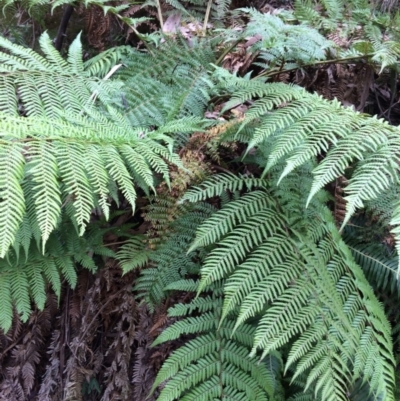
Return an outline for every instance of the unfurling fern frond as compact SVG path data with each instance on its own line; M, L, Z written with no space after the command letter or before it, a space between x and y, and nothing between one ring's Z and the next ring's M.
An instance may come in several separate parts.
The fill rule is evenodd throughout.
M234 320L228 318L219 326L222 303L222 288L220 284L209 286L210 295L198 298L187 304L179 304L169 309L169 316L186 316L183 320L178 321L164 331L153 344L154 346L164 342L176 339L184 335L196 334L196 338L190 340L171 355L160 370L153 386L153 391L162 383L166 381L158 397L158 401L172 401L176 399L188 401L197 400L273 400L274 394L277 390L275 372L268 369L269 365L265 361L261 361L256 357L248 358L254 332L254 327L248 324L242 325L240 329L233 332ZM192 291L193 287L190 281L185 283L170 284L169 289L177 288L181 290ZM201 314L196 316L197 312Z
M285 204L275 186L268 190L254 190L229 203L203 223L199 228L191 249L214 245L202 264L199 292L224 279L224 300L222 308L220 325L238 309L238 313L233 331L238 330L250 319L257 319L258 323L255 331L251 356L261 350L262 358L292 342L285 368L294 367L293 379L302 376L306 377L305 389L313 389L314 393L324 401L347 400L347 393L351 392L359 379L368 384L370 391L386 400L393 400L393 362L390 326L382 309L360 268L354 261L349 249L339 236L332 215L320 201L309 206L309 219L295 218L293 207L285 216ZM209 197L208 186L216 183L219 179L215 176L211 183L205 182L203 191L198 191L196 200L204 200ZM290 197L296 198L296 191L300 194L300 201L305 204L305 194L301 186L294 186ZM223 176L220 183L228 191L231 185ZM302 207L297 207L299 217L302 213ZM238 211L243 211L243 217ZM238 179L232 178L233 183Z

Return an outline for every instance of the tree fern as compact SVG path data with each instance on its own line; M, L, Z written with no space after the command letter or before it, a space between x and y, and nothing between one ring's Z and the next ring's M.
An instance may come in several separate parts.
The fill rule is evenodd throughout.
M252 355L261 349L263 357L293 341L285 369L293 364L295 368L294 378L305 373L307 377L305 389L310 388L323 400L347 400L347 394L359 378L369 383L372 392L388 400L393 398L393 365L390 327L384 314L361 270L355 263L348 248L338 235L330 212L316 202L311 208L312 217L308 220L290 218L291 223L277 205L283 205L278 191L277 198L264 191L246 193L237 200L232 201L199 227L192 249L201 246L216 245L206 257L201 268L200 291L213 283L225 280L222 321L239 307L234 330L239 329L249 318L257 318L258 323L254 336ZM199 191L197 199L206 199L209 195L206 181L201 197ZM302 191L297 210L301 211L305 204L305 195ZM237 209L244 210L245 217L237 219ZM250 204L252 200L263 196L266 201ZM229 188L226 178L222 177L225 188ZM294 193L302 188L291 188ZM321 226L319 230L314 229L315 225Z

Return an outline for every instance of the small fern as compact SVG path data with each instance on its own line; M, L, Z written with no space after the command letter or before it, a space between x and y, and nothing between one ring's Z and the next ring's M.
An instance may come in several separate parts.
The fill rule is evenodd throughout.
M255 44L250 47L250 52L259 52L259 62L255 63L268 71L275 69L283 72L287 69L300 68L302 65L311 64L326 58L326 51L333 46L333 43L326 39L315 30L305 25L292 25L287 23L278 15L265 14L252 9L243 9L243 11L249 14L251 18L243 34L244 37L254 37L259 39Z

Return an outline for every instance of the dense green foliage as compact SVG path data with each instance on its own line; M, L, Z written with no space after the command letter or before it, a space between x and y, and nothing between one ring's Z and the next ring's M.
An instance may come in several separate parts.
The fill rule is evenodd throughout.
M399 295L400 205L400 129L377 117L358 112L296 85L267 79L306 67L364 59L378 73L396 74L400 47L394 25L398 18L382 10L366 22L367 3L323 1L320 13L307 2L296 1L294 10L269 15L252 9L236 10L231 15L248 20L244 30L220 28L208 36L161 38L160 32L141 37L148 46L145 52L126 46L114 47L84 61L81 39L78 35L64 56L55 49L47 32L40 37L40 51L34 51L0 36L0 328L9 331L16 316L26 322L33 307L45 308L47 283L60 300L63 280L74 289L80 267L95 271L105 258L117 258L124 274L142 269L132 289L151 311L174 294L185 294L184 302L175 303L167 312L171 323L153 342L153 347L180 339L179 347L166 359L151 389L160 401L187 400L395 401L400 327L391 325L400 315L388 307ZM134 215L137 201L145 198L153 231L148 236L127 230L121 236L127 239L115 253L102 240L112 229L108 224L123 207ZM259 74L236 75L221 67L222 60L243 38L257 38L247 50L258 57L252 66ZM324 35L350 19L346 34L360 28L360 38L343 51ZM209 16L208 2L166 1L190 20L206 13L205 24ZM229 1L216 1L212 6L211 19L221 21L228 13ZM209 178L186 190L196 172L195 165ZM104 11L119 15L126 5L110 8L99 2ZM331 189L340 179L343 183L340 201ZM203 143L191 154L191 143L203 134ZM222 159L219 175L207 164ZM179 174L190 176L177 190ZM146 2L145 6L156 7L161 14L160 2ZM228 113L243 106L243 115ZM338 218L336 208L341 206L343 214ZM120 18L132 26L134 19ZM210 160L203 161L202 147ZM388 236L395 243L385 247ZM54 7L70 2L57 1Z

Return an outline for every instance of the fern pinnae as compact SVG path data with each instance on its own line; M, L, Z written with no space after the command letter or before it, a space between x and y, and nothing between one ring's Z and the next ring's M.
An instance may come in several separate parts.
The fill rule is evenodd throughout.
M212 356L207 355L197 360L195 366L194 364L187 366L185 370L178 373L169 381L163 389L158 398L159 401L172 401L178 398L180 394L206 380L211 378L221 370L221 362L212 358Z
M3 57L8 60L6 65L11 65L27 70L33 69L36 70L46 70L48 67L48 63L45 58L41 56L37 53L32 50L11 42L7 39L0 35L0 48L5 49L11 53L11 57L0 52L0 59Z
M40 263L36 262L31 262L31 263L27 272L29 284L31 290L32 298L39 310L43 310L46 302L45 280L44 279L41 268Z
M75 268L73 261L70 257L66 256L62 256L58 257L54 257L55 261L57 267L62 274L65 278L69 286L73 289L76 287L78 277Z
M202 335L191 341L184 346L175 351L171 357L167 359L158 373L155 381L152 387L151 394L163 382L177 373L181 369L200 358L216 351L219 347L220 340L212 333Z
M52 288L54 291L57 297L60 298L61 294L61 280L59 272L56 264L53 258L49 257L45 258L44 257L41 261L42 269L43 273L48 281L49 282L51 283Z
M133 238L131 238L124 244L120 248L116 254L116 259L119 261L123 274L138 268L143 267L148 263L149 259L149 252L145 249L145 245L143 236L138 235Z
M315 318L319 311L314 305L311 309L303 307L307 302L311 294L313 288L310 282L303 277L296 281L296 284L283 292L279 297L275 299L273 304L266 314L261 318L256 331L251 355L255 355L258 348L262 349L264 357L270 351L276 349L284 344L293 336L311 323ZM296 316L296 318L289 323L288 316ZM307 312L302 314L303 309Z
M294 101L284 108L274 111L261 121L260 125L255 129L255 133L248 146L250 148L251 148L266 140L278 130L282 130L289 127L303 117L306 117L316 106L304 101ZM267 108L266 110L260 110L256 109L254 112L255 116L251 114L249 116L250 119L259 117L268 112L272 109Z
M200 297L193 300L187 305L187 311L202 310L201 301L205 302L212 310L195 317L188 317L173 324L168 330L176 336L175 325L181 335L186 324L192 325L195 321L201 324L198 332L206 332L191 340L172 354L161 369L153 387L153 391L163 381L170 379L160 393L158 400L171 400L175 398L189 401L194 400L222 399L226 399L267 400L274 395L274 380L264 364L257 364L256 359L248 359L248 354L254 332L254 328L249 325L243 325L239 331L232 334L233 320L226 320L219 330L217 330L218 319L222 303L220 283L214 283L206 290L218 289L208 297L204 298ZM181 312L177 309L173 308L168 311L170 315L175 316ZM204 315L210 324L204 324ZM213 306L208 302L213 300Z
M191 313L195 310L201 313L203 313L214 309L215 305L215 300L210 296L207 296L199 298L199 297L192 301L188 304L178 304L174 306L169 309L169 314L173 316L185 316Z
M334 145L337 140L334 133L337 126L337 116L334 114L328 115L326 120L321 125L313 127L314 128L312 134L303 141L286 161L286 166L282 172L277 184L279 185L282 179L284 178L298 167L304 164L313 158L318 156L322 152L328 152L328 151L333 143ZM269 168L277 162L272 159L270 159L268 166L266 168L267 172ZM310 200L316 192L312 191L310 194ZM348 116L343 115L345 116L340 117L344 119ZM322 190L322 187L318 188Z
M10 116L18 116L18 101L15 96L15 88L12 82L7 78L0 75L0 86L2 89L2 93L0 93L0 112L6 114Z
M284 155L289 153L300 146L312 128L314 132L319 128L316 128L327 123L332 118L329 114L325 113L320 109L311 111L306 115L298 120L285 130L285 132L278 137L274 142L272 150L266 168L268 170L280 160ZM328 108L326 110L328 113Z
M11 288L11 294L16 310L20 316L21 319L24 323L28 320L31 307L31 304L29 296L29 285L27 276L25 271L20 266L16 266L11 269L8 275L9 280L9 284Z
M282 264L291 251L291 247L286 236L277 234L268 239L251 253L249 255L245 262L239 265L227 280L224 289L225 294L222 318L233 311L235 307L239 305L252 290L253 286L266 278L271 272L273 266ZM249 317L254 315L248 315L242 319L244 306L242 304L242 310L239 314L237 326L239 326L239 321L243 322Z
M80 230L80 236L84 233L86 226L89 221L94 204L91 188L86 173L86 168L85 159L86 150L82 145L74 144L69 144L66 146L59 142L56 146L58 164L62 181L68 194L73 195L73 202L74 216Z
M397 182L397 174L396 167L392 165L390 152L387 147L382 147L380 150L365 158L349 181L349 183L346 187L346 215L342 224L342 228L347 223L357 208L363 207L363 201L376 198L377 192L383 192L393 184Z
M36 77L31 75L32 74L28 74L24 78L19 84L19 89L21 100L25 107L26 113L29 116L45 116L48 114L52 115L52 109L48 110L47 111L43 100L40 96L39 89L38 91L39 82L37 82Z
M343 141L330 151L326 158L313 170L314 179L307 201L307 206L309 205L313 197L328 183L332 181L333 177L337 177L342 175L354 157L363 158L361 150L357 149L357 145L359 145L365 137L363 132L359 131ZM348 148L353 150L350 154L345 151Z
M190 279L181 279L179 280L171 283L164 289L168 290L185 291L193 292L197 292L199 283L198 280Z
M299 87L295 88L291 85L287 85L282 83L278 83L270 84L266 86L264 82L259 80L253 81L249 84L248 82L242 80L241 83L242 88L241 88L234 92L232 98L224 107L223 111L241 104L245 103L253 98L263 98L264 100L259 102L256 107L249 116L252 119L258 117L268 111L284 103L287 103L302 97L302 91ZM236 77L228 75L230 74L225 70L223 74L232 83Z
M398 292L400 283L396 280L398 257L392 257L386 254L384 247L380 245L367 243L359 243L351 239L351 238L346 238L346 242L355 260L361 267L367 278L376 286L384 291L389 291L392 293Z
M148 187L155 191L154 186L154 181L153 174L144 156L138 152L133 148L127 145L122 145L120 148L121 153L122 153L128 162L128 166L140 176Z
M89 59L84 62L84 69L86 73L90 76L94 76L102 78L111 70L113 66L117 65L122 59L128 57L128 55L135 51L131 46L119 46L113 47L104 51Z
M0 228L2 235L0 242L0 257L4 257L10 245L14 242L15 236L19 226L22 221L25 210L25 201L23 191L20 184L23 176L25 160L22 154L22 149L21 145L11 143L2 147L0 151L0 156L3 162L0 167L0 194L1 198L0 205Z
M108 199L108 185L110 178L106 169L103 158L100 155L99 146L94 144L86 147L86 156L85 160L88 177L90 184L97 199L96 199L107 221L108 220L110 211L110 205Z
M136 150L142 154L146 158L148 162L152 167L156 171L162 174L167 184L170 185L169 173L169 169L167 163L163 159L163 158L158 155L156 151L160 149L153 148L147 145L152 145L149 140L148 143L138 144Z
M1 326L6 333L11 327L13 319L13 299L11 295L10 274L8 271L3 268L0 271L0 301L2 306L0 309L0 328Z
M264 209L248 218L246 222L239 225L232 234L229 235L219 243L220 246L210 252L205 261L202 270L202 277L199 291L203 290L205 286L224 277L233 271L235 265L244 260L246 253L263 242L268 236L272 236L274 232L279 232L285 224L284 220L271 209ZM261 220L264 224L258 224ZM218 270L214 268L218 265Z
M189 189L181 199L180 204L186 201L195 202L202 201L215 196L221 196L222 193L228 190L232 192L239 191L246 189L248 190L254 187L262 187L267 185L267 181L258 178L242 177L229 173L225 173L211 177L201 184L203 185Z
M216 322L215 317L213 312L207 312L198 317L189 317L184 321L180 321L169 327L153 342L152 346L155 346L164 342L179 338L183 334L188 334L214 330L216 327Z
M44 32L39 39L39 43L40 47L44 54L47 62L49 62L56 71L62 72L68 69L68 64L65 60L55 48L54 45L47 32Z
M30 171L34 184L34 192L35 208L38 224L42 234L42 250L44 253L45 245L52 231L56 228L61 209L60 189L58 184L57 175L58 170L55 156L51 151L51 145L46 142L39 141L31 145L31 149L32 159L30 163L32 167Z
M233 299L231 289L228 282L225 290L227 295L226 301L224 305L224 314L228 313L233 307L232 301L240 305L239 314L235 326L235 330L242 324L250 318L255 316L263 311L266 306L273 302L279 301L279 292L286 286L297 279L298 272L296 270L299 261L292 257L288 257L286 261L279 264L275 265L272 272L264 271L260 274L259 280L246 281L247 290L238 295ZM230 278L235 279L235 272ZM247 259L246 262L251 260Z
M224 208L218 211L203 224L201 226L196 233L196 237L191 247L189 248L188 253L200 247L204 247L216 242L234 227L234 225L245 222L248 217L265 208L270 207L271 202L266 193L262 191L255 191L249 194L246 194L241 198L236 201L229 203L226 208Z
M81 33L79 33L75 39L73 41L70 46L68 50L68 63L73 72L77 74L82 74L84 71L83 57L83 53L82 46L80 38L81 37Z
M118 151L114 147L110 146L105 146L101 148L101 154L105 157L106 167L111 178L115 180L115 181L121 189L122 193L129 202L134 209L137 195L131 180L130 175Z

